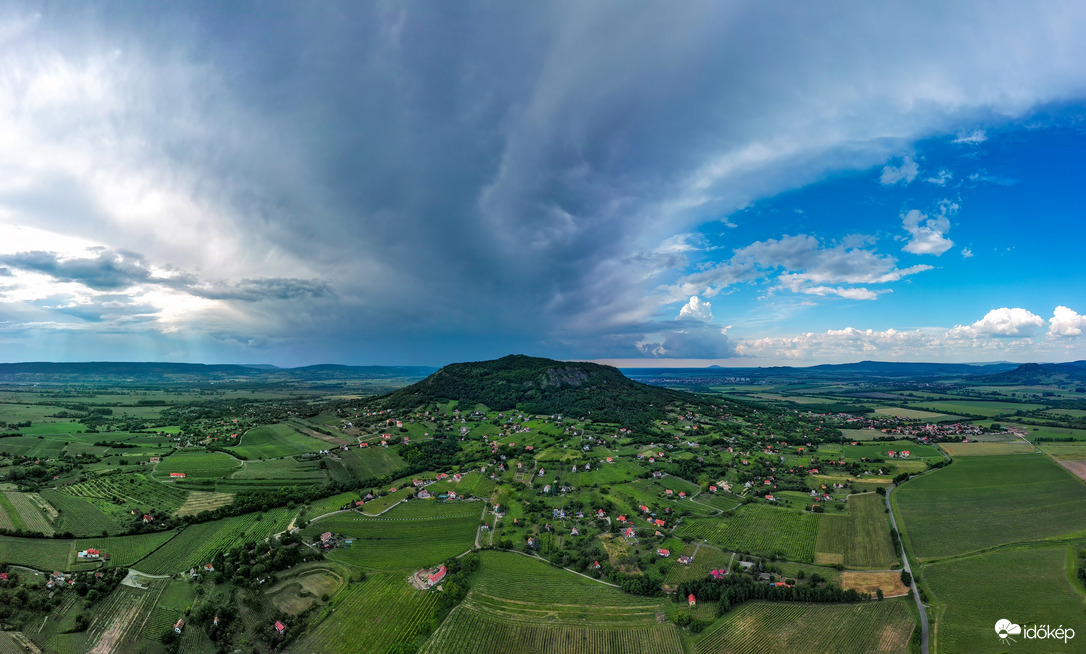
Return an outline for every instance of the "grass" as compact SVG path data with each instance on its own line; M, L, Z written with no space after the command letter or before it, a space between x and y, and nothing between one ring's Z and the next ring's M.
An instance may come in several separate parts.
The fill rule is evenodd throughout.
M241 467L241 462L222 452L186 451L180 451L162 459L155 469L155 477L159 479L170 480L169 473L183 473L187 476L184 481L208 479L221 479L229 476Z
M910 637L914 628L914 621L902 599L850 604L811 604L750 602L730 611L694 641L694 648L697 653L740 652L747 654L770 654L780 652L803 652L807 654L845 654L894 653L907 651Z
M261 461L245 461L240 468L230 475L230 480L276 480L281 486L302 484L323 483L327 478L325 471L320 468L320 460L301 461L289 458Z
M1007 454L1035 453L1038 449L1026 442L1018 441L1016 442L995 442L945 443L941 445L951 457L970 456L983 456Z
M118 507L121 513L133 509L140 513L173 513L187 501L187 493L173 486L157 482L140 473L107 475L64 487L66 493L82 498L104 500Z
M1086 489L1081 482L1046 456L1039 454L1020 454L1003 456L962 457L947 467L911 480L892 492L892 500L899 525L912 552L921 559L947 556L1013 542L1035 540L1086 530Z
M330 559L374 570L415 569L434 564L468 550L473 546L482 506L479 502L456 504L438 504L419 501L413 501L376 518L365 516L355 511L339 513L311 523L300 535L309 543L326 531L351 537L355 542L349 547L336 549L326 554Z
M836 514L824 514L820 520L818 528L814 556L814 563L827 565L844 564L846 552L849 548L849 520L846 515Z
M886 569L897 560L890 537L890 525L883 496L875 493L849 495L847 520L848 530L848 547L845 553L844 562L846 567L856 569Z
M371 444L368 448L351 448L346 452L339 453L343 464L359 480L378 478L403 468L407 465L400 456L391 448L382 447Z
M941 420L949 417L945 413L939 412L921 410L912 408L894 407L881 407L874 409L874 413L904 418L908 418L926 420Z
M777 508L758 503L746 505L721 517L689 519L681 524L675 533L684 538L708 541L725 549L768 556L778 554L783 558L812 563L820 515Z
M3 494L16 511L28 530L49 535L54 533L51 515L56 516L56 510L37 493L21 493L9 492Z
M310 452L315 452L332 447L332 444L307 436L285 422L253 428L240 436L240 444L232 448L240 455L250 459L278 458Z
M377 654L391 651L394 647L412 644L419 635L430 628L437 602L437 593L417 590L409 584L402 574L371 575L365 582L352 584L333 599L332 604L333 610L323 622L311 629L295 648L299 652L352 652Z
M1075 648L1073 640L1066 647L1062 641L1017 639L1011 646L1001 645L992 626L997 619L1006 618L1024 628L1030 624L1050 625L1054 628L1061 624L1079 630L1085 606L1082 596L1072 588L1065 573L1066 547L1012 548L924 566L922 574L937 603L943 607L938 619L937 638L938 651L1003 652L1037 652L1070 651ZM1075 641L1083 636L1076 634Z
M400 488L394 493L387 494L366 502L362 509L367 514L372 515L376 515L397 504L408 497L413 489L408 485Z

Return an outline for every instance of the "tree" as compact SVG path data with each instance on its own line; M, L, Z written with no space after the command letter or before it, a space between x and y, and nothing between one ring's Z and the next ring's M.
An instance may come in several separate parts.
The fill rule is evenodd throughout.
M903 584L908 587L912 585L912 577L910 573L906 570L902 570L900 577Z
M876 591L877 598L879 601L883 600L884 596L884 591L880 588L879 587Z

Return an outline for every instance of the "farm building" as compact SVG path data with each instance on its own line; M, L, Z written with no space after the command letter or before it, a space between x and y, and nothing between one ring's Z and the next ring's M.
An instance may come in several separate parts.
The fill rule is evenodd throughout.
M445 577L447 573L447 568L443 564L437 571L429 575L427 581L427 585L431 587L441 582Z
M282 635L286 629L286 625L279 621L275 621L274 628L279 635Z
M688 597L688 603L690 607L692 607L696 606L696 599L694 594L689 594Z
M185 622L183 618L179 618L175 624L173 628L176 634L181 634L184 627L185 626Z

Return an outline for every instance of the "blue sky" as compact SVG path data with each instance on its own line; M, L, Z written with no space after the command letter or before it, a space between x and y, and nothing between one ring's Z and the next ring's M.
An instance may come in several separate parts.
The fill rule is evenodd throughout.
M515 352L634 365L800 365L868 359L926 361L1054 361L1086 358L1086 281L1081 252L1086 100L1086 10L1076 3L794 3L544 3L512 9L507 3L276 3L213 5L179 2L150 11L127 3L7 4L0 15L0 360L153 360L268 363L441 364Z

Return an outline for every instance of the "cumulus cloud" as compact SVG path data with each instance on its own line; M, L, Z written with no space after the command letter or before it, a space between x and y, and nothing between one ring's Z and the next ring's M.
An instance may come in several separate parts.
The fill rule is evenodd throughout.
M1010 308L1004 307L991 310L981 319L969 325L957 325L947 332L947 337L953 339L987 337L1004 339L1011 338L1025 338L1035 335L1045 325L1045 319L1023 308Z
M1076 337L1082 335L1084 329L1086 329L1086 315L1079 314L1071 308L1060 305L1055 308L1052 318L1049 319L1049 329L1048 333L1050 337Z
M677 320L686 320L700 322L707 322L711 321L713 317L710 303L702 300L696 296L691 296L689 300L680 310Z
M792 337L773 337L740 341L736 348L739 355L752 356L771 354L791 359L834 358L850 355L877 356L887 358L897 358L932 348L938 341L937 335L919 330L903 331L892 329L881 331L869 329L864 330L847 327L843 329L820 332L808 332Z
M909 184L917 177L919 170L918 165L911 157L905 156L901 165L896 167L888 165L883 168L880 178L880 184L887 186L899 184Z
M962 258L972 258L974 255L973 251L967 247L966 248L962 248L961 253Z
M924 179L925 182L938 186L945 186L949 181L953 179L953 174L949 171L945 169L941 169L937 175Z
M950 228L950 222L947 216L957 209L957 204L944 204L940 209L938 214L929 215L915 209L908 211L902 215L902 227L910 234L908 242L902 250L915 254L930 254L938 256L953 247L954 243L944 235Z
M923 264L898 269L895 257L883 255L867 247L871 240L851 238L845 243L826 248L817 237L801 234L759 241L735 250L731 258L720 264L681 278L677 284L669 289L670 296L696 294L712 296L731 285L763 277L776 280L778 289L804 294L870 300L888 289L872 290L863 286L840 286L840 284L858 285L887 284L932 268Z
M721 328L714 326L692 324L684 329L665 332L651 333L644 336L636 344L637 350L644 356L655 358L684 359L724 359L737 356L736 346L727 335L727 327Z

